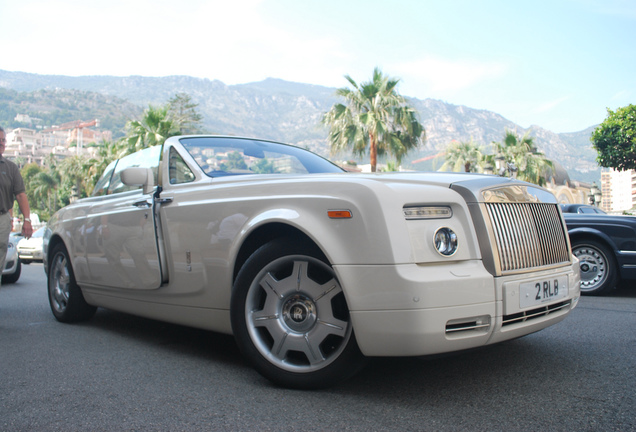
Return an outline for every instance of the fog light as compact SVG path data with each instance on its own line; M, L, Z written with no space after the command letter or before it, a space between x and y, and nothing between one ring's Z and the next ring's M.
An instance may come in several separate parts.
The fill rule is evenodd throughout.
M457 236L455 232L451 229L446 227L442 227L437 230L434 236L434 245L436 249L441 255L446 256L450 256L454 254L457 250L458 244Z

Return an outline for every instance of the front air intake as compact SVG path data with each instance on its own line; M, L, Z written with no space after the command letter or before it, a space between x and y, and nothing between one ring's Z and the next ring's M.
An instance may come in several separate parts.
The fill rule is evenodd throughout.
M504 315L502 321L502 327L513 325L535 320L545 316L561 312L562 311L570 309L572 303L571 299L566 301L562 302L514 314L508 315Z

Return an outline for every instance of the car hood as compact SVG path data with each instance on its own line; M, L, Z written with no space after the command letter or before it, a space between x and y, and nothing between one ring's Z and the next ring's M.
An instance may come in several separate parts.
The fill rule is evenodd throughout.
M37 237L39 238L35 238L23 239L19 241L17 246L21 248L28 247L38 247L42 246L43 242L43 238L41 237Z
M461 194L467 203L486 202L529 202L558 203L552 192L533 184L513 179L490 175L466 173L433 172L423 173L403 173L362 174L353 174L357 177L388 184L399 183L422 184L450 188Z
M348 184L357 184L370 186L374 183L380 183L388 187L398 189L400 185L419 186L429 186L453 189L461 195L467 203L486 202L533 202L558 203L552 192L533 184L514 179L490 175L467 173L441 172L391 172L389 173L339 173L300 175L248 175L229 178L225 177L210 178L208 183L213 184L229 183L238 184L271 182L276 183L317 182L324 181Z

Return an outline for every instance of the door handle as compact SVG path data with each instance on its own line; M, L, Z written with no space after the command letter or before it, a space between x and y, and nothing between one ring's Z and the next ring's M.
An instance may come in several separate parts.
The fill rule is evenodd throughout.
M135 203L134 201L133 206L140 208L147 208L151 207L151 203L146 200L141 200L136 202Z

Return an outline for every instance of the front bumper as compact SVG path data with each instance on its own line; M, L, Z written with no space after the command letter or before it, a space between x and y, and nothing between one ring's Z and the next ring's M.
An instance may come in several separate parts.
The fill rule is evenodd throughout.
M25 260L43 260L43 254L42 250L34 249L20 249L19 251L19 255L20 259Z
M561 321L576 306L580 293L580 280L578 263L551 269L509 276L493 277L478 260L441 265L335 266L346 296L358 344L364 355L371 356L414 356L436 354L464 350L503 341L532 333ZM561 297L538 304L529 304L521 299L522 287L535 282L556 279L567 280L567 291L564 296L565 287L561 286Z
M2 275L9 275L13 274L17 270L18 262L18 255L17 251L14 246L10 244L7 250L4 267L2 270Z

